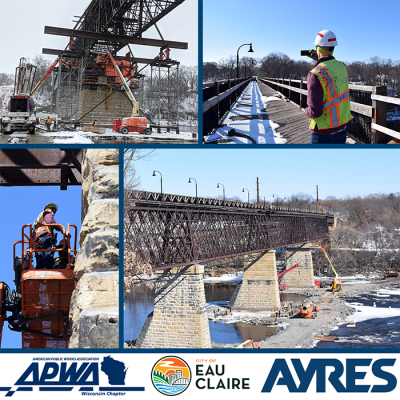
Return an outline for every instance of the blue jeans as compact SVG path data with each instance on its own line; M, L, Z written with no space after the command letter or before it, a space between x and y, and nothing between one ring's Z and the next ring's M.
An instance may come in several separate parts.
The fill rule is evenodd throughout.
M36 269L53 269L54 263L54 252L35 252L36 262ZM53 247L52 238L48 235L42 235L37 239L36 246L41 249L50 249Z
M346 142L347 129L347 125L342 131L329 135L319 135L312 133L311 140L311 144L345 144Z

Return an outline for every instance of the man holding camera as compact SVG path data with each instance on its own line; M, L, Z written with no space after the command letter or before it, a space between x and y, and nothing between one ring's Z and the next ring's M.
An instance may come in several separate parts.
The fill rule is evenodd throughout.
M316 51L311 51L308 56L318 61L308 75L307 80L308 95L307 96L307 106L306 113L310 119L309 126L312 132L311 144L346 144L347 122L353 118L350 112L350 101L348 83L348 76L346 66L341 62L335 59L332 54L337 43L336 37L332 31L324 30L317 34L315 42L316 46Z

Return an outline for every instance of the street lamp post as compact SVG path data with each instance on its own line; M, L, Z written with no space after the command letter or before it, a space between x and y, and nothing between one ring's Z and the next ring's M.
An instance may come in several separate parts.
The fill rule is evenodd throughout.
M223 199L225 202L225 188L223 184L221 183L217 183L217 188L219 188L219 185L222 185L223 189Z
M241 47L248 45L250 46L250 50L249 48L248 52L254 52L252 48L252 43L248 43L250 44L243 44L238 48L237 53L237 78L239 78L239 51Z
M195 178L189 178L188 184L189 182L190 184L192 179L196 182L195 183L196 199L196 205L198 202L197 187L197 180Z
M161 191L161 198L163 198L163 194L162 181L162 176L161 172L157 171L158 170L153 170L153 172L152 176L156 176L155 174L156 172L160 174Z
M247 188L243 188L242 191L243 193L246 189L248 193L248 205L249 203L249 190Z

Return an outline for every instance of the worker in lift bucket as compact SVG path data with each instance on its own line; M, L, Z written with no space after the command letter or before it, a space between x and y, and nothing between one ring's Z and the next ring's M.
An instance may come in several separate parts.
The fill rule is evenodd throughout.
M58 226L51 226L43 225L37 228L37 225L42 224L55 224L54 216L58 209L58 206L54 203L49 203L44 208L37 218L33 225L35 241L37 249L50 249L55 248L56 238L54 231L64 232L62 228ZM54 252L42 252L38 251L35 252L36 262L36 269L53 269L54 265Z
M54 269L65 269L68 265L68 250L69 248L68 243L68 239L64 246L64 239L62 239L57 246L58 252L58 257L55 258L54 263ZM74 263L74 256L72 253L70 257L71 267Z
M50 131L50 127L52 122L52 120L49 115L46 120L46 122L47 130Z
M306 114L310 117L309 126L312 133L311 144L345 144L347 132L347 124L353 117L350 112L350 100L348 82L348 75L346 66L332 55L337 44L336 36L333 32L326 30L322 30L317 34L315 42L317 53L317 62L309 73L307 79L307 105Z

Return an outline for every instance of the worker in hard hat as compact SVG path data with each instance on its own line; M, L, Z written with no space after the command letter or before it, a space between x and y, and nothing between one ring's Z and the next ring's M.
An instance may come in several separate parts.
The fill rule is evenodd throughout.
M46 122L47 130L50 131L50 127L52 122L52 120L49 115L46 120Z
M97 125L97 119L95 119L92 125L92 126L96 127Z
M335 59L332 54L338 43L334 33L327 30L322 30L317 34L315 42L317 52L318 60L308 75L307 80L307 87L308 91L307 100L308 107L305 112L310 117L309 126L312 132L311 144L343 144L346 142L347 128L347 124L353 117L350 112L350 101L348 83L348 75L346 66L341 62Z
M37 249L51 249L56 241L54 231L63 232L63 228L56 226L48 226L45 224L56 224L54 216L58 209L58 206L54 203L49 203L44 208L37 218L33 225L33 233L35 240ZM35 253L36 261L36 269L52 269L54 264L54 252L41 252L39 251ZM38 227L36 227L40 224L44 224Z

